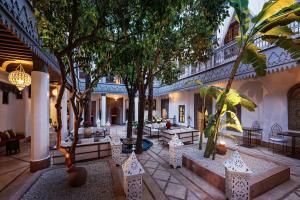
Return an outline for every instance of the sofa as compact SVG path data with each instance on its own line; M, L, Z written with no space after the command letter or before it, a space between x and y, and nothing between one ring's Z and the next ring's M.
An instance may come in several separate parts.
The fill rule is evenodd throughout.
M20 140L24 138L25 138L24 134L20 133L16 133L14 130L10 129L8 130L0 131L0 146L5 146L7 140L16 138Z

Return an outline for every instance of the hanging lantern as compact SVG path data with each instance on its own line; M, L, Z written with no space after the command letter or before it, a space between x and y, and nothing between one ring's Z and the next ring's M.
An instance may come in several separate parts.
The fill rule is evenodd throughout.
M16 70L9 73L8 78L9 82L17 87L19 91L22 91L25 87L30 85L31 83L31 76L25 72L25 71L21 64L15 69Z

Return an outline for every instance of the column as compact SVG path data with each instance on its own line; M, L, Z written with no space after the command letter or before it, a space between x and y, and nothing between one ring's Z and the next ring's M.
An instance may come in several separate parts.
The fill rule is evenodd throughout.
M101 94L101 126L105 126L106 120L106 94Z
M135 109L134 121L138 121L138 104L139 100L138 97L135 97L134 101Z
M69 108L69 130L70 132L74 130L74 112L70 101ZM71 95L71 93L67 93L70 95Z
M96 106L96 110L95 117L95 121L97 121L98 120L100 116L99 115L99 108L100 104L99 106L99 100L97 94L96 96L96 100L95 98Z
M46 168L50 166L49 143L49 112L48 108L49 100L49 77L46 66L40 61L34 59L33 70L31 74L32 79L31 90L31 121L32 125L31 144L30 169L31 172L33 172Z
M28 121L31 121L31 98L29 98L29 94L30 90L28 86L27 88L23 89L26 91L22 94L24 94L24 98L23 98L25 102L25 136L27 137L31 136L31 123L28 123Z
M65 140L68 135L68 125L67 127L68 123L67 108L67 89L66 89L63 96L61 104L62 110L61 109L62 127L62 140Z
M123 101L123 111L122 109L123 114L122 117L123 115L122 123L125 124L126 122L126 100L124 96Z

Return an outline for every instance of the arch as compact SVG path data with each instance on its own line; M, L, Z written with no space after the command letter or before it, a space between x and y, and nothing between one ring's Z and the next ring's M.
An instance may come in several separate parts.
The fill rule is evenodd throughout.
M288 128L292 130L300 130L300 83L298 83L289 90L287 94L288 110Z

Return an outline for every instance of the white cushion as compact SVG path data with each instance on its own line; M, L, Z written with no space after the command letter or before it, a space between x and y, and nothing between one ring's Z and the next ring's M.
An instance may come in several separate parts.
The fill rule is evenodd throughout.
M78 134L84 134L84 128L79 128L78 130Z
M85 138L80 140L81 142L81 144L85 144L94 143L94 138Z
M272 137L269 139L275 142L287 142L287 139L285 138L276 137Z

